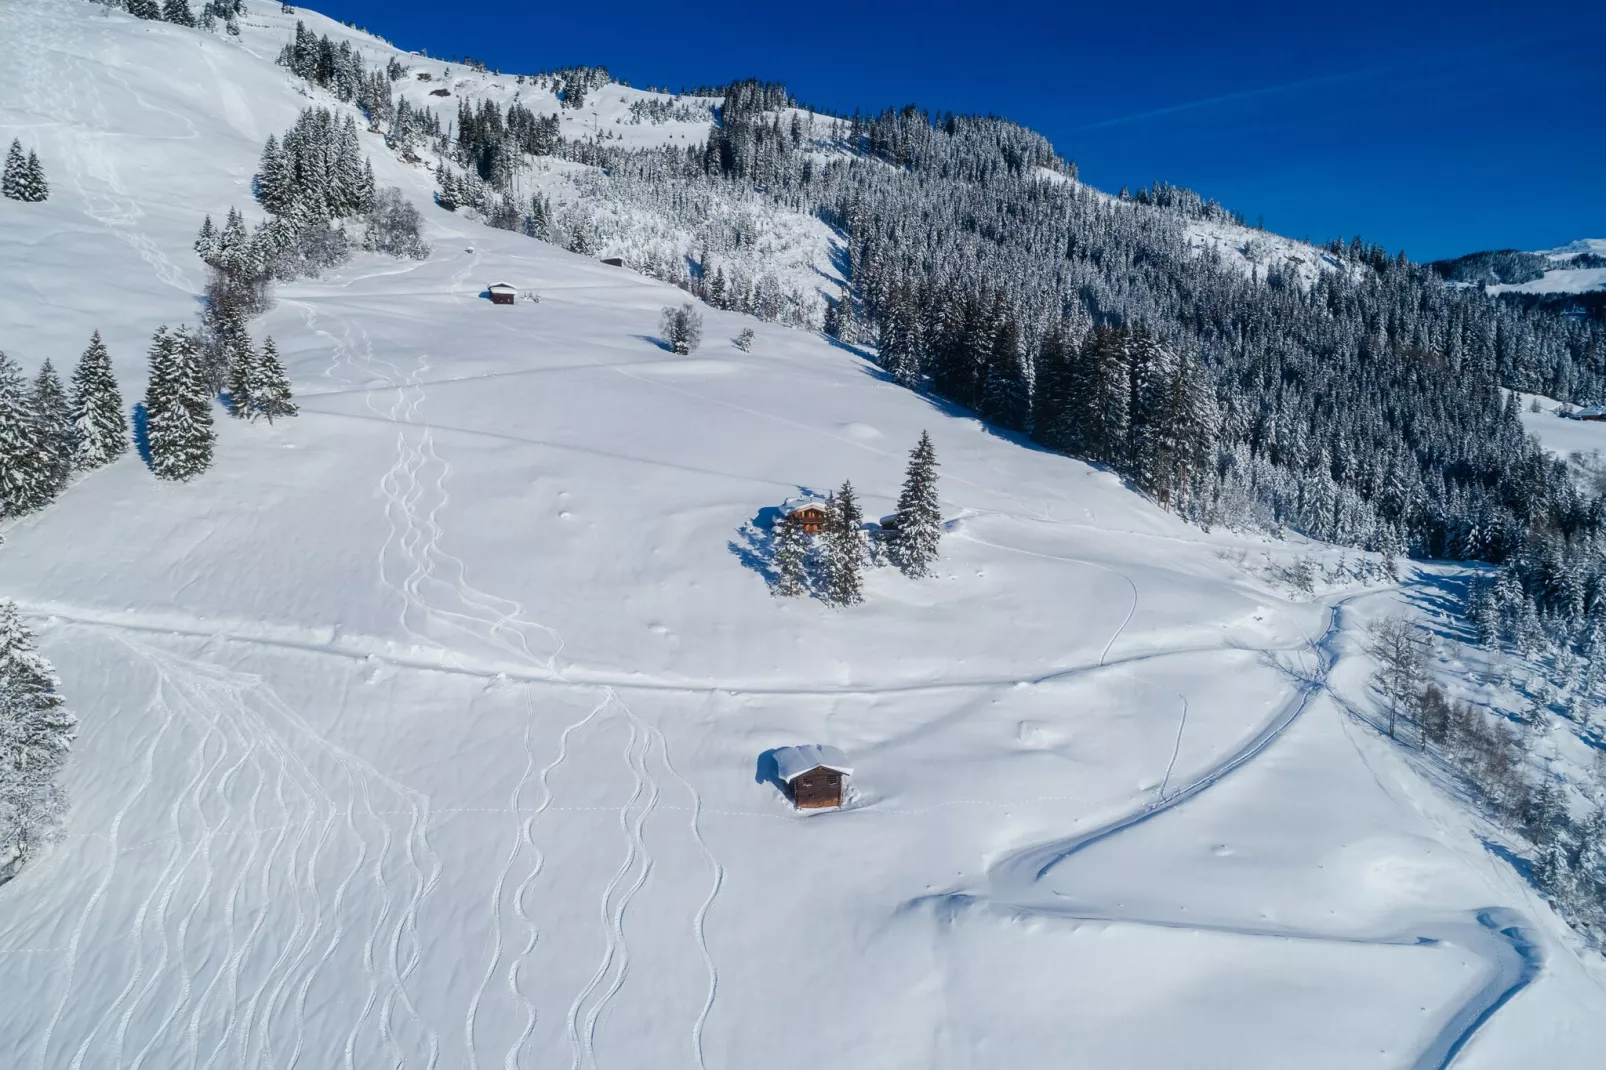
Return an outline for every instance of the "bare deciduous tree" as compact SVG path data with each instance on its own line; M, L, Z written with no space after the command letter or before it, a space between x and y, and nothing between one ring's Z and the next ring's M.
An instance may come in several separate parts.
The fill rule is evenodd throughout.
M1424 675L1423 655L1424 637L1420 629L1411 621L1402 617L1387 617L1375 621L1369 626L1366 650L1378 663L1370 679L1384 698L1388 716L1388 736L1394 739L1399 715L1412 708L1420 692Z

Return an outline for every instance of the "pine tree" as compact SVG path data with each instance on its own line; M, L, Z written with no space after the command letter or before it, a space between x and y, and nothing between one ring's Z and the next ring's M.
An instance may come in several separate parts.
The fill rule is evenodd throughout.
M109 356L97 330L72 375L72 414L74 426L74 444L73 467L80 471L87 471L109 463L124 454L129 446L129 430L122 399Z
M41 164L36 153L30 150L24 158L19 142L14 140L8 154L3 174L0 178L0 189L7 198L27 202L42 202L48 199L49 187Z
M203 262L210 266L219 267L220 237L208 213L204 218L202 226L193 245L194 250Z
M897 505L897 535L891 546L895 564L909 577L918 578L929 575L931 563L936 555L941 534L941 516L936 484L936 469L938 465L928 432L923 431L917 446L911 452L905 480Z
M9 147L0 181L0 192L7 198L15 200L23 200L22 187L27 166L27 159L19 140L14 139Z
M850 481L845 481L841 489L827 501L829 520L826 534L825 575L827 598L839 607L862 603L862 572L867 554L862 526L863 519Z
M265 210L277 217L288 214L295 202L296 183L293 163L286 152L282 150L276 137L270 134L264 146L259 165L255 190L257 198Z
M34 382L31 403L38 423L40 447L44 455L51 496L55 496L65 489L72 471L72 459L74 450L72 412L65 390L51 362L47 359L42 366Z
M26 170L23 201L42 202L48 199L49 188L43 168L35 152L29 151Z
M146 432L153 472L162 479L189 480L211 466L215 438L209 396L205 388L199 344L184 327L170 334L164 327L157 330L150 352L151 368L146 398Z
M126 7L130 14L137 18L153 21L158 21L162 19L162 9L157 0L126 0Z
M253 399L261 390L261 368L259 356L247 337L242 344L230 347L227 387L230 415L238 419L253 418L257 415Z
M1029 388L1022 359L1020 329L1013 315L1002 314L999 320L988 360L981 404L983 418L998 426L1017 431L1025 429L1030 411Z
M195 15L186 0L164 0L161 15L163 20L177 25L193 28L197 25Z
M65 804L56 780L76 734L77 719L66 709L52 665L39 655L14 603L0 601L0 881L9 876L57 831Z
M41 508L52 500L56 485L44 434L33 405L33 399L17 364L0 351L0 516L19 516Z
M271 424L275 418L292 417L299 411L293 401L291 387L286 371L278 356L276 346L271 337L266 337L256 360L256 379L251 400L252 411L266 417Z
M777 526L775 561L777 576L773 589L778 596L792 597L803 594L807 588L807 571L808 541L801 524L794 517L783 517Z

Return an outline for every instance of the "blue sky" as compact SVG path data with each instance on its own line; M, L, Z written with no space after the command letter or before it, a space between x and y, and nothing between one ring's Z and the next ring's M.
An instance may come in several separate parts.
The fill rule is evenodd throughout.
M508 71L535 71L573 63L600 63L634 85L714 85L749 75L784 82L802 102L848 111L916 103L928 108L1003 115L1044 132L1093 184L1112 190L1160 179L1198 190L1276 231L1317 240L1358 233L1422 260L1497 247L1546 248L1580 237L1606 237L1606 3L1359 3L1316 4L1034 3L724 3L567 2L450 7L407 0L327 0L320 10L436 56L470 55Z

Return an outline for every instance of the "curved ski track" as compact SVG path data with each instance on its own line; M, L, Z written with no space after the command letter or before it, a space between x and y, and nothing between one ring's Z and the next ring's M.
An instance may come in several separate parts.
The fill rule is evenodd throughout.
M302 1048L309 993L364 976L366 987L346 1045L346 1065L370 1065L388 1045L394 1066L437 1048L431 1029L414 1011L406 988L417 951L416 919L440 872L428 839L428 803L324 739L258 680L123 637L118 642L153 679L139 752L122 758L137 770L132 787L109 822L104 855L88 836L77 864L97 868L90 896L74 920L46 1022L35 1038L20 1038L13 1054L19 1066L221 1067L323 1063ZM116 915L106 890L120 886L133 917ZM351 893L360 880L375 882L381 892L366 904ZM157 805L151 788L164 780L182 784ZM129 827L166 834L131 844L123 842ZM63 1036L67 1015L89 1024L78 1036ZM0 934L22 930L28 919L7 919ZM92 948L94 971L80 964ZM381 957L387 944L403 954Z

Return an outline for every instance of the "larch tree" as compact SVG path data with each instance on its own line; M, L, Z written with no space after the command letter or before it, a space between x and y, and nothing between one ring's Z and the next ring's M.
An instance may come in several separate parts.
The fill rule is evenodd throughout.
M114 461L129 449L129 429L121 395L106 348L97 330L72 375L72 416L74 428L73 468L80 471L88 471Z
M911 452L905 479L897 505L897 532L892 544L892 555L895 563L908 577L919 578L929 575L932 562L936 556L941 535L941 516L936 484L938 462L928 433L923 431L917 445Z
M11 876L58 831L65 804L57 779L76 734L77 720L65 706L52 665L39 654L14 602L0 602L0 882Z

